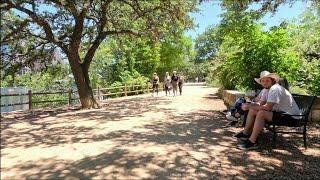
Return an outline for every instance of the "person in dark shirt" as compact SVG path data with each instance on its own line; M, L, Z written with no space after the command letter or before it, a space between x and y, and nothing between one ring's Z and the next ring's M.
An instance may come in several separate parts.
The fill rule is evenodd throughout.
M176 96L177 94L178 81L178 77L176 71L173 71L173 74L171 78L171 81L173 89L173 96Z
M157 94L158 96L158 89L159 81L159 77L158 77L156 72L153 73L152 81L153 87L152 85L153 91L152 97L154 94L156 90Z

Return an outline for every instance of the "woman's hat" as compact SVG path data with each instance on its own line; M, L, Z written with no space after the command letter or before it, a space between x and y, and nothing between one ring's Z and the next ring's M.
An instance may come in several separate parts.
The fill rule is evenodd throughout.
M278 82L280 77L279 75L275 73L271 73L267 71L262 71L260 74L260 78L254 78L254 79L257 83L261 84L261 79L264 78L268 77L273 79L277 82Z

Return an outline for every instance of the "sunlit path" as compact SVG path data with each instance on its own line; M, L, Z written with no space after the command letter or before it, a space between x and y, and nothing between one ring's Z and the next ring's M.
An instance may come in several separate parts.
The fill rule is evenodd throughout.
M295 169L293 175L304 174L311 178L319 175L319 168L315 169L320 164L320 143L314 143L307 150L303 150L302 142L294 138L279 138L285 144L277 149L272 148L268 134L264 135L262 141L262 151L254 152L248 152L235 149L237 141L232 138L233 133L241 129L237 128L225 127L226 121L222 112L226 108L222 100L217 97L217 88L210 88L203 86L185 86L182 96L167 96L162 92L156 97L145 95L115 99L107 101L102 109L98 109L62 112L55 114L41 114L30 117L22 117L1 122L1 179L133 179L187 179L236 178L243 179L258 176L262 178L267 178L280 175L285 171L291 171L293 166L301 169ZM319 132L310 130L311 139L319 139Z

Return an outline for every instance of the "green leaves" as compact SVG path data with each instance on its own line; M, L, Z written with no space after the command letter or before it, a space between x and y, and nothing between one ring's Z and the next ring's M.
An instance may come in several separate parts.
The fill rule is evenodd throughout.
M288 80L293 91L297 93L309 93L319 95L320 63L320 19L317 15L319 8L315 7L307 10L296 22L283 22L280 26L271 28L269 31L263 31L263 26L257 23L255 14L246 10L248 5L253 1L244 1L240 3L232 1L221 1L227 11L223 15L223 19L217 27L210 29L199 37L196 44L197 56L206 59L206 54L213 53L215 55L208 58L214 64L210 71L209 76L212 82L218 79L224 88L229 89L258 89L262 88L252 79L258 76L261 71L266 70L277 73ZM265 12L272 7L265 7Z

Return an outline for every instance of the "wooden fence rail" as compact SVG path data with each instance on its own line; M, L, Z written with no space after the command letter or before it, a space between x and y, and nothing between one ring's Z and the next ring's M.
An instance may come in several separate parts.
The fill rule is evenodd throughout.
M74 98L71 97L74 96L78 96L77 91L72 91L74 90L70 89L66 91L46 92L33 92L29 89L28 93L6 94L0 94L0 98L5 97L16 96L20 97L21 96L28 96L28 102L18 103L6 104L0 105L0 107L12 106L19 105L23 105L28 104L29 106L28 110L32 110L34 104L39 104L57 102L66 102L69 104L67 105L72 105L74 100L79 100L79 98L78 97ZM103 100L110 96L120 95L121 96L136 95L140 93L149 93L152 91L152 87L150 83L143 85L127 85L115 87L102 88L98 87L97 89L93 89L94 97L99 100ZM63 99L47 100L38 101L34 101L34 96L39 96L56 95L58 94L67 94L67 98ZM159 85L159 91L163 90L163 86L161 82Z

